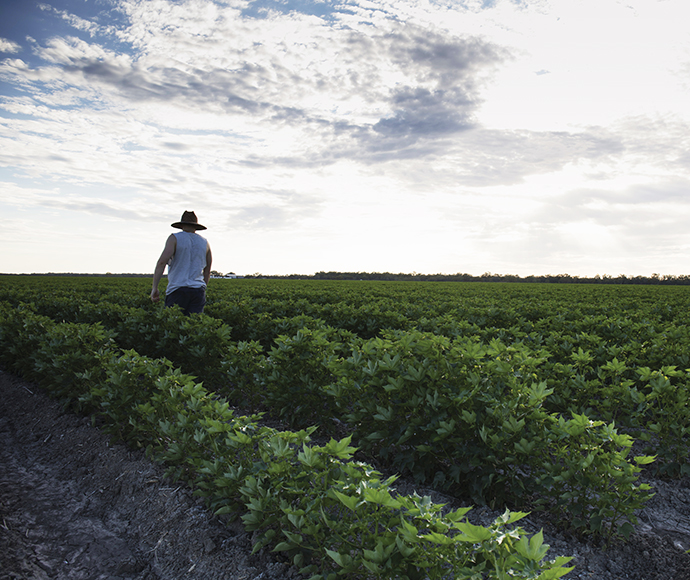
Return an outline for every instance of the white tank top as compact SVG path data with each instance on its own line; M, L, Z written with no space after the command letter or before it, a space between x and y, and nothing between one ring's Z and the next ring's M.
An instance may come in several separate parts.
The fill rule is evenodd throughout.
M206 266L207 240L198 234L184 231L175 234L176 240L176 248L175 253L168 265L168 283L165 294L169 294L181 287L201 288L206 286L203 276L203 271Z

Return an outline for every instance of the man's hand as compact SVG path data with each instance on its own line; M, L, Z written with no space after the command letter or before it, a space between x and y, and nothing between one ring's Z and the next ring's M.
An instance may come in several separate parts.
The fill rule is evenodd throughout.
M156 288L152 290L151 293L150 297L152 302L158 302L160 299L160 294L158 289Z

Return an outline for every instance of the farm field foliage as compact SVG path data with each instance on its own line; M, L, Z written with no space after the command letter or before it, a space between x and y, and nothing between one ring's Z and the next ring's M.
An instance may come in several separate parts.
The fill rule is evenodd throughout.
M370 461L474 502L553 511L563 526L585 533L628 536L651 489L638 481L643 468L668 478L690 473L688 288L672 286L604 286L521 284L212 280L205 315L187 317L148 302L149 280L134 278L7 277L0 279L3 364L49 384L52 391L105 418L120 438L147 442L152 452L205 493L216 510L232 511L240 495L250 507L244 521L263 530L260 544L279 546L308 569L305 554L319 553L341 570L377 572L404 561L408 578L423 567L413 556L411 527L419 531L419 522L391 525L397 532L358 550L372 559L349 561L358 549L342 536L336 550L322 545L325 529L334 529L336 517L321 506L296 507L304 494L298 470L317 470L323 482L339 481L347 492L325 482L321 497L330 495L331 509L357 512L371 477L381 503L395 514L438 510L386 496L394 482L382 481L350 460L355 448ZM257 426L258 416L236 418L220 400L251 413L265 412L291 425L293 432L273 433ZM314 426L322 436L349 436L321 448L307 445ZM218 439L234 449L231 459L220 453ZM266 490L281 476L281 498ZM151 382L143 399L137 398L142 380ZM334 453L337 475L322 457ZM298 531L279 525L283 517ZM256 452L265 468L257 471ZM456 525L443 520L446 533ZM177 388L159 386L172 379ZM121 370L129 363L140 370Z

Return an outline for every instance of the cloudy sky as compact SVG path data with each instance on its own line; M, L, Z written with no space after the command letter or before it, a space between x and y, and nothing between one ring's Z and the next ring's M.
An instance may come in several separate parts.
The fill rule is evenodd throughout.
M607 275L690 274L690 8L684 0L64 0L0 0L0 272L150 272L183 210L195 210L214 251L214 268L224 273L309 274L322 270L391 272Z

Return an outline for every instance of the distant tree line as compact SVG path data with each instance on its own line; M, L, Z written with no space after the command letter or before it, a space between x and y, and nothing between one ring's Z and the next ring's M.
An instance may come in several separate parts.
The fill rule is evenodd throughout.
M16 273L0 273L0 276L51 276L74 277L148 277L152 277L152 273L145 274L139 273L113 273L109 272L105 273L84 273L62 272L49 272L47 273L15 274Z
M486 272L479 276L466 273L444 274L434 274L374 272L349 272L321 271L311 275L298 274L282 275L268 275L257 273L237 277L253 279L331 280L392 281L439 281L482 282L539 283L565 284L569 283L586 284L641 284L664 285L690 285L690 275L662 275L655 273L650 276L628 276L621 274L615 277L608 275L589 277L583 277L566 274L548 275L532 275L523 277L512 274L499 274ZM34 276L79 276L108 277L151 277L153 274L131 273L109 273L104 274L74 273L54 273L33 273L27 275ZM0 273L0 276L23 276L28 274L6 274ZM211 272L219 277L225 277L219 272ZM225 276L235 276L232 272Z
M374 280L389 281L450 281L473 282L549 283L562 284L572 283L585 284L645 284L668 285L690 285L690 275L660 275L655 273L650 276L628 276L621 274L616 277L608 275L589 277L583 277L566 274L548 275L532 275L523 277L511 274L498 274L487 272L479 276L475 276L467 273L445 274L434 274L374 272L349 272L321 271L311 275L294 274L281 276L275 275L265 275L258 273L245 276L245 278L257 278L313 280L357 280L370 281Z

